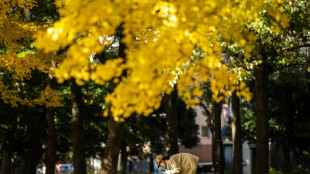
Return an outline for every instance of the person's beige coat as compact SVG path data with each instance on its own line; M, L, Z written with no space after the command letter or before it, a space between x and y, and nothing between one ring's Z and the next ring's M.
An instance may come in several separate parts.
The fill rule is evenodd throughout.
M197 164L198 166L199 157L196 156L188 153L177 153L179 154L172 155L168 161L167 159L167 168L168 170L164 173L167 174L175 174L173 173L182 174L196 174Z

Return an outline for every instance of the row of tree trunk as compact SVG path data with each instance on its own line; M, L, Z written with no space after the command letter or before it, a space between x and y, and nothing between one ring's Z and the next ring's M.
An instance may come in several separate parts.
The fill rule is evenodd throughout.
M255 162L256 160L255 169L256 173L268 173L268 150L267 125L268 117L267 119L266 92L266 73L264 65L263 63L256 71L256 92L257 136L258 137L256 145L257 152ZM72 109L73 146L73 162L75 169L75 174L85 174L86 170L85 155L83 143L83 118L85 114L83 107L82 95L80 87L76 84L74 79L72 79L70 85L71 89ZM105 151L103 158L102 169L101 174L116 173L116 169L124 127L124 123L115 122L112 116L110 120L108 138ZM234 173L242 173L242 152L241 129L240 108L239 99L234 92L232 99L232 120L233 150L233 168ZM177 134L177 122L176 109L177 92L175 89L172 94L164 97L164 105L167 116L167 131L166 135L167 143L167 154L170 155L178 153ZM47 108L46 114L48 129L47 167L46 174L53 174L55 170L56 154L55 152L56 138L54 116L53 112L51 108ZM220 132L216 129L220 129L220 125L215 125L215 135L213 153L214 164L216 164L215 173L223 173L223 161L222 142L216 142L221 139ZM11 169L12 147L9 142L9 137L6 142L3 143L2 149L3 153L2 168L2 174L9 174ZM220 106L214 108L215 119L220 119ZM51 85L52 76L49 76L46 84ZM33 173L30 171L35 171L35 168L27 167L28 173ZM220 120L215 120L215 123L220 123ZM32 145L29 147L37 147ZM35 167L35 163L31 165ZM215 106L220 105L215 103Z
M257 117L256 122L257 128L256 159L255 170L257 174L268 173L268 136L267 138L268 124L266 94L266 77L267 77L265 64L256 68L255 76L256 80L255 86L256 95L256 113ZM72 109L73 146L73 154L74 174L86 174L86 166L84 144L83 120L85 116L81 88L76 84L74 79L71 79L70 84L71 91ZM114 118L110 116L109 132L103 159L101 174L105 174L116 173L116 169L124 127L124 123L115 122ZM167 95L163 98L167 121L167 130L166 134L167 146L167 154L171 155L179 152L178 148L176 104L177 102L177 90L174 90L171 95ZM238 98L234 93L232 97L232 115L233 155L233 168L234 173L242 173L242 151L241 130L240 107ZM46 116L48 128L47 149L47 155L46 174L54 174L56 158L56 137L54 116L52 108L46 108ZM220 134L221 130L220 120L221 110L220 103L214 103L215 129L213 144L213 162L215 165L215 173L223 174L223 147ZM1 174L11 174L11 159L13 156L12 144L10 142L10 137L8 137L6 142L3 143L2 148L3 153L2 168ZM32 174L35 170L36 161L32 160L37 147L36 144L37 137L31 136L34 140L29 144L29 148L27 173ZM120 46L118 56L125 58L125 45L120 42ZM26 20L30 20L30 11L26 8L25 13ZM47 79L47 85L52 86L52 76L49 75Z
M255 86L256 112L257 117L256 122L257 128L256 157L255 170L257 174L264 173L268 173L268 136L267 138L268 124L266 94L266 67L264 62L256 68L255 76L256 80ZM75 83L75 79L71 79L70 84L71 91L72 111L73 145L73 164L75 168L74 174L86 174L86 166L84 144L83 120L85 116L81 88ZM103 158L102 169L100 174L116 173L116 168L121 144L122 136L124 129L124 124L115 121L113 117L110 117L109 131L105 151ZM178 142L176 106L177 102L177 90L173 90L172 94L164 96L163 101L167 119L166 124L167 128L166 137L167 142L166 146L167 154L170 155L178 153ZM240 102L235 93L232 96L232 127L233 149L233 169L234 173L242 173L242 148L241 133ZM220 133L221 133L220 117L221 113L221 103L213 103L214 107L213 114L215 118L213 145L213 162L215 165L215 173L223 174L223 146ZM56 158L56 137L54 116L52 108L46 108L46 116L48 128L47 149L47 155L46 174L54 174ZM3 158L2 163L2 174L11 174L11 159L13 155L12 146L9 138L2 145ZM27 173L31 173L35 172L36 161L32 160L36 150L35 137L31 136L35 140L30 144L29 148ZM125 47L121 42L118 56L125 57ZM52 76L48 74L47 81L47 85L52 87ZM25 16L29 18L29 12L25 10Z

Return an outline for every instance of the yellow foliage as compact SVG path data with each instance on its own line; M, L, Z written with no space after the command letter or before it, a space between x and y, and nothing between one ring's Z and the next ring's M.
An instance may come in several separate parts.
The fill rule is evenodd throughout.
M23 98L19 97L19 95L18 90L14 90L6 89L1 80L0 78L0 92L1 96L0 96L4 102L9 104L13 107L17 107L19 104L23 105L32 106L32 107L36 105L44 105L47 107L57 107L62 106L62 103L61 102L63 99L60 92L55 90L53 90L49 87L46 87L46 89L42 91L40 97L36 99L30 100L26 98Z
M60 92L56 90L51 89L48 85L41 93L40 97L38 99L34 99L34 100L30 102L37 105L44 105L48 108L49 107L59 107L64 105L61 102L63 99Z
M0 5L0 43L1 47L0 60L0 67L2 71L8 71L15 75L13 76L19 80L23 80L25 78L30 78L32 70L37 69L43 72L53 74L53 69L51 69L53 62L57 62L63 58L50 53L48 54L38 51L34 52L33 50L28 52L23 50L25 46L30 45L31 40L33 40L33 36L35 32L45 29L45 26L38 26L31 22L25 20L24 14L14 9L28 10L34 7L36 0L1 0ZM19 95L20 91L17 89L8 89L2 82L1 76L0 78L0 96L4 102L16 107L20 104L23 105L33 106L37 105L44 105L47 107L55 107L60 106L61 97L57 92L47 88L43 91L38 99L30 100L26 98L21 98Z
M219 34L224 40L233 37L236 42L249 49L253 47L246 42L257 39L246 30L245 25L248 21L258 17L259 12L265 7L265 0L244 0L240 1L232 0L175 0L169 1L155 0L94 0L90 1L80 0L58 0L57 4L61 9L62 18L46 31L37 33L37 47L48 53L69 46L65 60L56 71L56 78L61 82L73 76L81 83L90 79L101 85L106 81L117 78L114 82L118 83L113 92L107 95L106 99L111 105L111 112L117 121L122 121L121 117L128 117L135 112L141 114L148 115L155 109L159 107L163 92L170 93L177 83L178 92L189 105L195 105L200 101L196 98L201 95L200 83L210 81L214 100L219 101L228 96L235 90L240 90L239 95L248 99L252 96L245 86L239 86L237 74L229 71L226 65L221 64L221 47L218 38ZM100 42L99 38L114 35L118 26L122 26L124 37L121 41L126 44L126 57L109 61L104 64L93 64L90 60L90 56L101 52L108 44ZM198 46L203 52L202 57L194 58L193 51ZM119 77L125 68L128 76ZM247 36L241 35L241 31L248 34ZM249 58L250 50L246 50ZM104 115L109 115L107 110Z

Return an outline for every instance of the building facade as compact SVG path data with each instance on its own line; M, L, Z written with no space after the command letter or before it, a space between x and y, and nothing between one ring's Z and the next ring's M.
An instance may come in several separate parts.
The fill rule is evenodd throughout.
M197 114L196 119L196 123L199 127L198 134L200 141L196 147L190 148L186 148L179 144L179 151L181 152L190 153L199 157L199 165L212 165L212 134L210 130L207 125L206 121L207 117L204 113L203 108L198 105L195 109ZM226 170L232 170L233 160L233 145L232 141L227 140L223 135L223 142L224 162L224 166ZM251 157L252 155L251 148L247 143L243 143L243 174L251 174L251 161L252 161ZM231 109L228 104L223 104L222 109L221 117L221 121L222 133L229 131L224 129L230 126L231 114Z

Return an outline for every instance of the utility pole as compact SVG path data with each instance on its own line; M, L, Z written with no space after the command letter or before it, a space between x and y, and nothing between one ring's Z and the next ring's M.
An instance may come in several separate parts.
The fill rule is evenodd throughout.
M214 153L213 157L216 159L212 160L215 162L214 167L214 174L222 174L224 173L223 169L224 167L224 163L223 158L224 160L223 149L223 142L221 136L221 116L222 106L222 102L216 103L218 102L213 102L214 106L213 110L215 118L214 120L215 124L215 129L214 145L214 149L213 153Z

